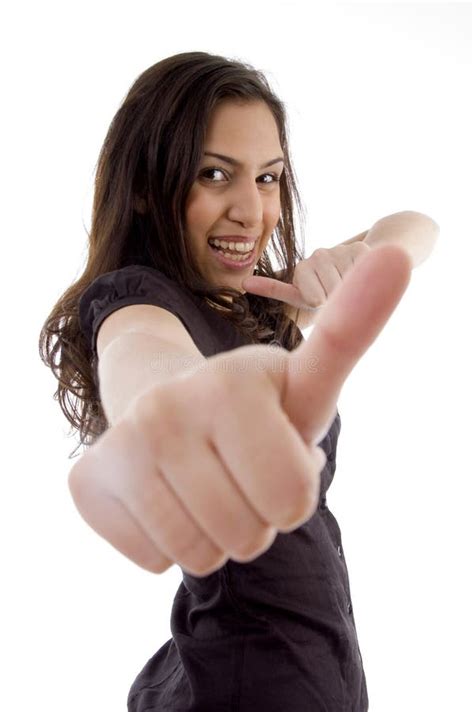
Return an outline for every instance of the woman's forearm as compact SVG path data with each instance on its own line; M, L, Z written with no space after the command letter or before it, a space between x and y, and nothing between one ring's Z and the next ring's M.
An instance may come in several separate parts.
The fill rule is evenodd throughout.
M374 246L386 244L396 244L407 251L412 263L412 269L422 263L431 253L438 237L440 230L438 224L427 215L413 211L403 211L380 218L367 232L363 241L370 246Z

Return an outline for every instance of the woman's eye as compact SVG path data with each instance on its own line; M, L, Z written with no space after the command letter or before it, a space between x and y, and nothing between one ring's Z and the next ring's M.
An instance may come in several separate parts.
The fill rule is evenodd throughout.
M201 176L207 177L206 174L215 173L213 172L222 173L223 175L223 171L221 169L215 168L208 168L201 172ZM210 177L209 180L211 180Z
M262 178L263 177L266 176L271 178L274 179L270 182L267 183L269 184L279 182L280 179L278 175L274 174L263 174Z
M215 172L225 175L224 171L222 169L211 167L201 171L200 175L205 178L211 182L223 182L221 181L216 181L209 177L207 177L207 174L211 174ZM278 175L267 173L258 178L269 177L273 179L270 181L265 181L265 185L271 185L272 183L279 182L280 179Z

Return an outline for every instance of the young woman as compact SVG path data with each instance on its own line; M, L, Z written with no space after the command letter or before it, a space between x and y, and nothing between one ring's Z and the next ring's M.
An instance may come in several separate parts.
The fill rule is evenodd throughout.
M41 331L42 358L58 377L56 398L87 449L70 473L69 485L79 512L90 525L128 558L148 570L159 574L177 562L184 575L173 603L170 639L148 661L131 686L128 711L160 710L367 711L368 697L339 525L327 506L326 494L335 472L340 419L336 401L345 378L382 329L408 284L410 269L428 254L437 226L425 216L411 212L388 216L369 230L331 249L319 249L305 260L294 229L294 206L301 208L288 146L285 110L261 73L242 63L198 51L171 56L147 69L133 84L111 124L98 160L88 258L83 275L58 301ZM316 322L317 326L306 343L299 329Z

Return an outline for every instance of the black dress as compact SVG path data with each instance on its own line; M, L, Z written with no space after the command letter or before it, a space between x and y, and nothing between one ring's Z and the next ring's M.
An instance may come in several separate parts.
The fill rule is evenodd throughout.
M299 528L289 533L279 533L268 550L251 562L241 563L230 560L213 574L200 578L184 573L173 603L170 626L172 637L148 661L133 683L128 696L128 712L366 712L368 708L366 681L358 643L347 570L339 526L327 505L326 494L336 470L336 451L341 422L338 411L329 431L320 443L328 458L321 475L320 501L314 515ZM80 302L81 327L91 346L96 371L96 338L99 325L105 317L117 308L136 303L154 304L169 310L180 319L202 354L207 357L248 343L235 327L201 299L182 289L158 270L136 264L99 276L82 294Z

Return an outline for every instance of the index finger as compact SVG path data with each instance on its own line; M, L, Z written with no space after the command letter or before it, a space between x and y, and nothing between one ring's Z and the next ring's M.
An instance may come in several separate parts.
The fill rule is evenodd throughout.
M296 308L307 308L306 303L297 287L292 284L286 283L272 278L260 276L250 276L243 280L242 285L247 292L261 296L282 301Z

